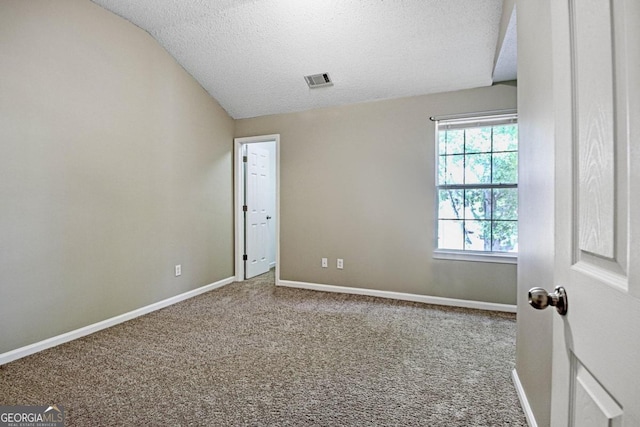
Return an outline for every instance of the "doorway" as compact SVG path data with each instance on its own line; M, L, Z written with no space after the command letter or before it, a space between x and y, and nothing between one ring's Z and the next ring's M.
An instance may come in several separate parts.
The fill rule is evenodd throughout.
M261 136L234 138L234 207L235 229L235 281L241 281L262 274L275 266L277 283L279 275L279 134Z

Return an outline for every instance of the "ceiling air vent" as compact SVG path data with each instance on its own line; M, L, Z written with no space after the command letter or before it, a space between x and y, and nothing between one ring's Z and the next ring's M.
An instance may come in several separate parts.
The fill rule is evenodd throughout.
M304 77L310 89L311 88L315 88L328 86L332 86L333 84L327 72L321 74L310 75Z

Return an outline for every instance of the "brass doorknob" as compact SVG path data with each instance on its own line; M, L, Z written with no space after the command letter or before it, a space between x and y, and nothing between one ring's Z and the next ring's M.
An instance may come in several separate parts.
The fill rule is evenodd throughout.
M528 297L529 304L534 308L542 310L549 306L554 306L560 315L566 315L568 304L566 292L564 288L560 286L555 288L554 293L548 293L545 289L537 287L529 290Z

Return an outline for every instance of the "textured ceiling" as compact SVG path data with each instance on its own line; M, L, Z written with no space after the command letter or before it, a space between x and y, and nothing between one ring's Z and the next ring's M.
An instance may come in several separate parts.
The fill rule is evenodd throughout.
M503 0L176 0L92 0L98 4L127 19L148 32L236 119L367 101L417 95L491 85ZM303 75L329 72L335 86L309 90Z

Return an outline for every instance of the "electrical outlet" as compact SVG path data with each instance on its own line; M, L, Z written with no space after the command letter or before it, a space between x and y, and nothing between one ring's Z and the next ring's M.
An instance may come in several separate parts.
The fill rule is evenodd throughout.
M343 269L344 263L343 259L337 259L337 269Z
M175 275L176 277L181 276L181 265L175 265Z
M328 259L326 258L322 258L322 262L321 264L322 268L328 268Z

